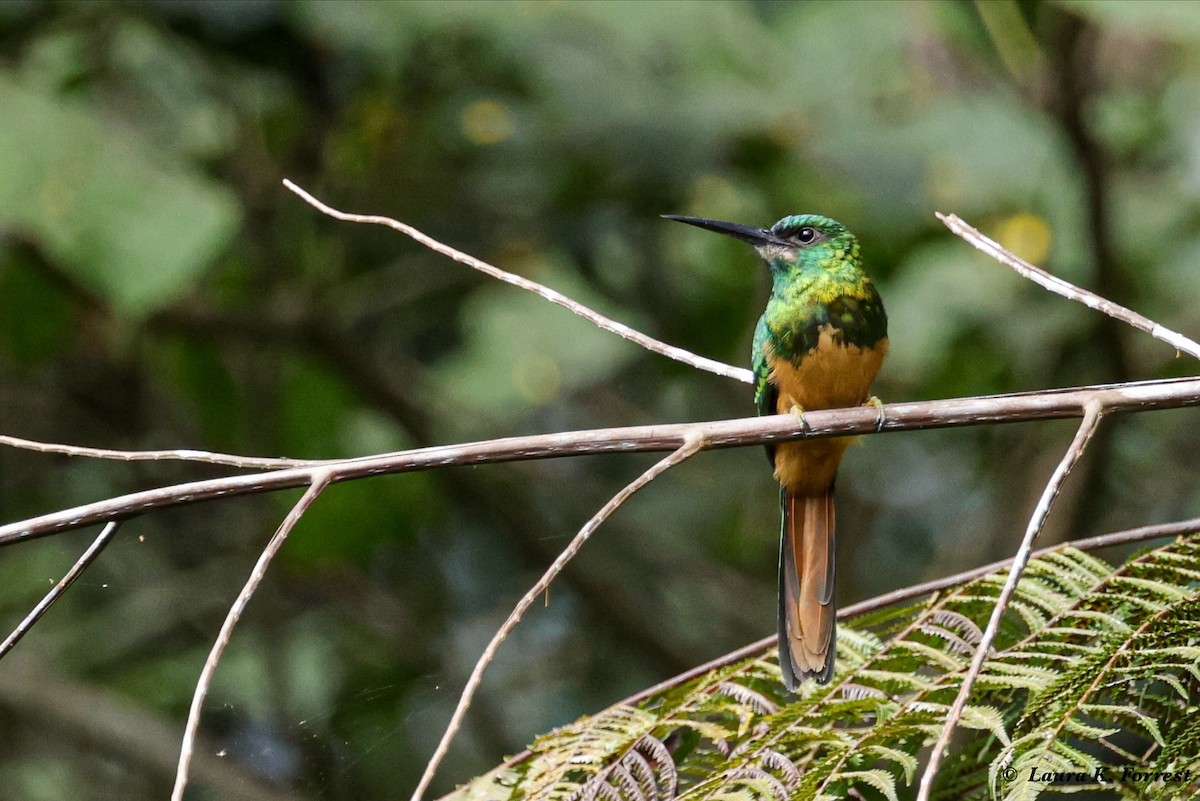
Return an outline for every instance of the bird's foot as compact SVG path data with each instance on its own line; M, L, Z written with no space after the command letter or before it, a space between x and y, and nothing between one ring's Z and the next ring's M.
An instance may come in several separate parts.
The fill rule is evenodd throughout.
M876 411L876 432L882 431L887 421L883 402L876 396L872 394L864 405L872 406Z
M798 405L793 405L790 410L790 413L794 415L798 420L804 433L807 434L811 432L811 427L806 418L802 407Z

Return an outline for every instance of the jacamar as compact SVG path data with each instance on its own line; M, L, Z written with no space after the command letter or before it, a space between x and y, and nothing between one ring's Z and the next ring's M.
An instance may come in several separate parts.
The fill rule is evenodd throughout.
M887 318L879 293L862 268L859 243L841 223L819 215L789 215L767 229L695 217L663 215L670 219L738 238L753 245L771 270L772 292L753 336L753 367L757 413L761 415L796 413L804 424L803 411L871 404L883 409L869 388L888 350ZM834 598L835 535L834 485L837 469L851 438L799 440L766 447L780 486L781 522L779 569L779 660L785 686L794 691L802 681L813 676L821 684L828 682L834 668L836 604Z

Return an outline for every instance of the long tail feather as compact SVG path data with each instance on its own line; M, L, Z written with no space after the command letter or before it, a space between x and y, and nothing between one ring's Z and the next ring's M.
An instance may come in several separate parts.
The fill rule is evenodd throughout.
M835 518L834 495L831 487L826 493L816 496L794 496L781 489L782 524L779 566L779 659L785 685L793 691L807 678L814 678L821 684L829 682L834 667L836 602L834 596L835 546Z

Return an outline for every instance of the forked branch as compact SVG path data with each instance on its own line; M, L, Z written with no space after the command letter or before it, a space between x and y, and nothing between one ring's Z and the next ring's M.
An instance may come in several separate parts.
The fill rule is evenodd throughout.
M528 609L576 554L599 526L631 496L664 472L698 452L705 445L701 437L691 437L679 448L658 462L615 495L589 520L555 560L539 580L526 593L491 640L473 669L450 721L412 796L412 801L419 801L436 773L459 729L474 696L482 681L483 673L494 659L496 653Z
M329 471L332 483L370 476L446 467L591 454L667 451L680 448L693 436L703 439L703 449L735 447L800 439L961 426L1078 417L1089 402L1098 402L1106 414L1200 405L1200 377L1196 377L947 400L891 404L885 406L886 423L879 430L874 407L813 411L805 414L807 431L793 414L717 421L589 430L483 441L348 459L307 462L305 466L191 482L119 496L0 526L0 546L143 514L151 510L214 499L307 486L318 471Z
M186 786L204 701L220 659L232 636L233 630L257 588L265 577L268 566L300 519L317 497L330 483L331 475L325 471L318 470L313 475L308 489L289 512L261 554L244 586L231 606L210 652L196 685L185 728L171 801L182 801Z

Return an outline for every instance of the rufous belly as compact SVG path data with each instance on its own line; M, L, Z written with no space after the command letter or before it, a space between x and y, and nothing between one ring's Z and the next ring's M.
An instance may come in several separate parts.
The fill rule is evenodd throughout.
M778 389L777 413L788 413L797 407L806 411L862 405L870 398L870 384L880 368L889 346L886 338L867 348L843 344L836 340L829 329L822 329L817 346L797 363L768 354L768 362L771 368L770 379ZM794 495L821 495L833 485L840 460L853 438L843 437L790 442L775 446L775 478Z

